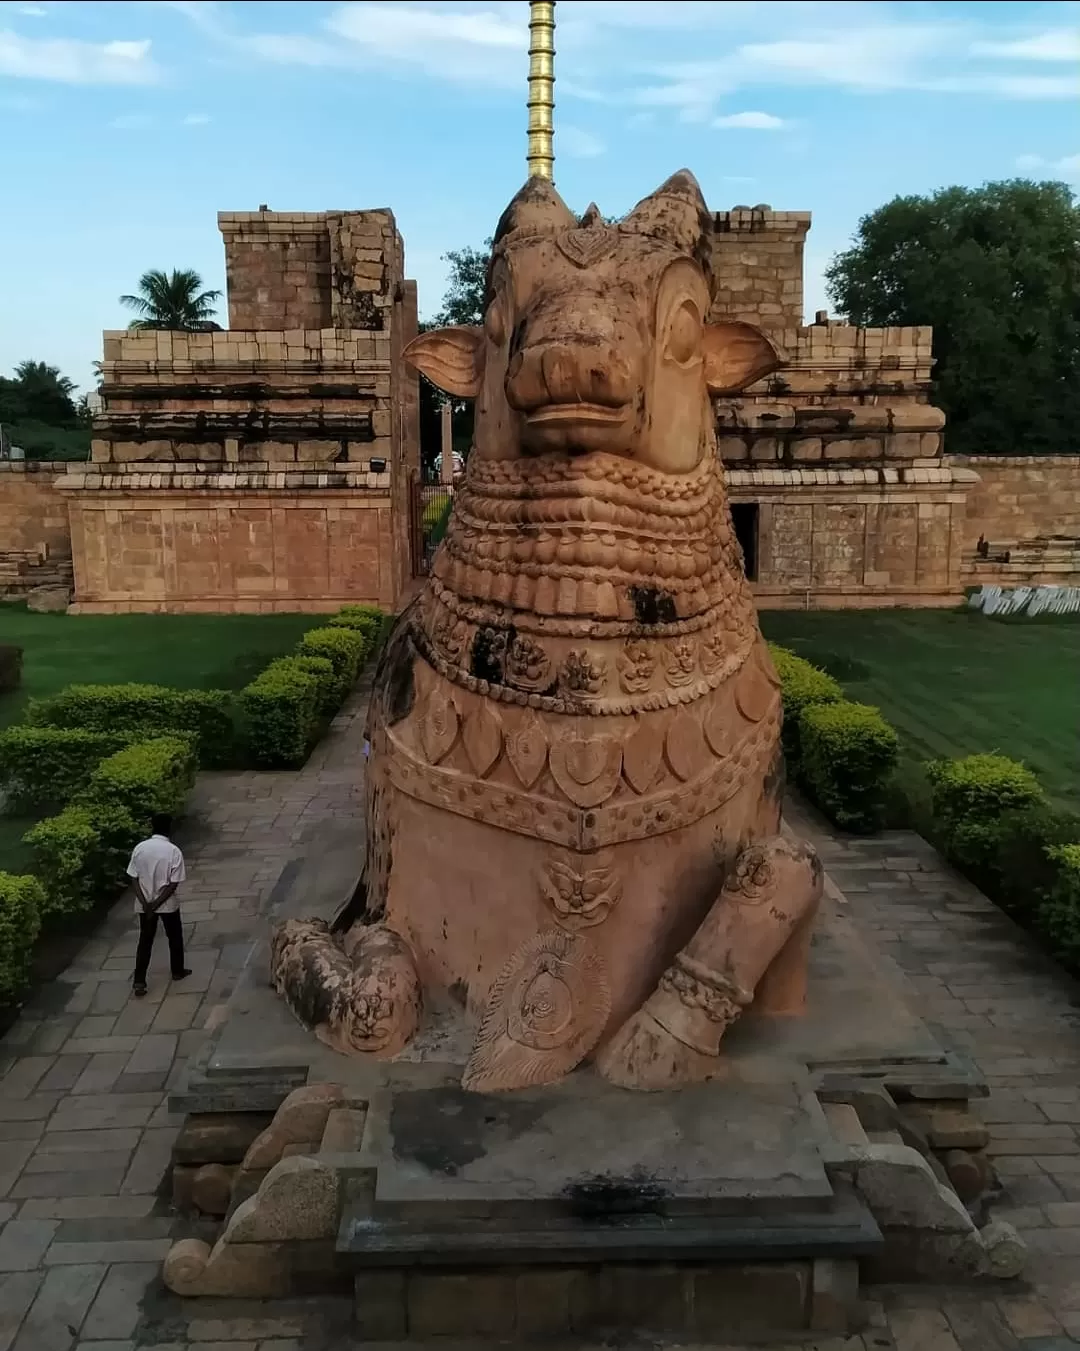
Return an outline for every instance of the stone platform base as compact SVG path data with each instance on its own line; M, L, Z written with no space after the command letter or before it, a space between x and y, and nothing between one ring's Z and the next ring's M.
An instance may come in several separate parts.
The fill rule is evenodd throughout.
M669 1093L641 1094L614 1088L585 1066L559 1085L492 1096L464 1092L459 1085L474 1033L457 1010L428 1009L422 1031L404 1056L388 1064L338 1056L302 1029L268 985L266 941L258 940L222 1022L169 1102L189 1118L176 1147L174 1181L191 1208L225 1219L214 1245L191 1239L176 1244L165 1263L165 1283L180 1295L274 1295L354 1287L358 1325L367 1338L387 1340L433 1336L527 1338L644 1332L678 1339L792 1337L809 1332L843 1335L859 1327L858 1279L955 1281L1016 1276L1026 1256L1010 1226L985 1221L994 1175L983 1154L987 1133L967 1104L987 1091L974 1067L940 1040L910 1007L889 961L858 931L844 896L829 883L812 951L808 1013L798 1020L747 1016L726 1037L722 1078ZM333 916L351 894L360 843L332 822L275 890L265 924L296 914Z
M836 1337L863 1326L857 1262L824 1259L811 1262L664 1264L627 1263L585 1267L564 1265L529 1270L370 1271L354 1278L357 1333L367 1341L391 1341L451 1337L530 1342L576 1336L605 1339L625 1336L668 1337L679 1340L766 1341L813 1332Z

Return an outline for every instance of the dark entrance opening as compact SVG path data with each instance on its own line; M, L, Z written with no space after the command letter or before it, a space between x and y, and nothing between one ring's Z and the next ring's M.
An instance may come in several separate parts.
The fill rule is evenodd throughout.
M733 503L730 508L735 535L742 552L745 575L750 582L757 581L758 563L759 503Z

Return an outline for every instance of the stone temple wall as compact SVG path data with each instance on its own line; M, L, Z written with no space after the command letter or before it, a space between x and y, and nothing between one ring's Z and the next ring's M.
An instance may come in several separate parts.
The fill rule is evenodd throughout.
M930 327L865 329L823 320L810 326L774 323L771 334L787 360L783 368L733 400L716 400L718 451L726 467L729 497L737 514L752 510L742 529L752 534L752 583L759 605L766 607L820 608L956 604L962 596L961 547L966 495L977 478L969 468L948 466L942 459L944 415L929 403L932 333Z
M801 325L803 318L803 245L812 220L809 212L772 211L768 208L737 208L714 215L713 267L718 283L718 296L710 317L740 319L752 322L771 332Z
M230 329L219 332L122 331L105 333L101 411L95 418L90 461L59 481L70 505L77 610L326 610L349 601L396 606L410 580L409 483L419 465L417 381L400 360L400 351L417 329L416 287L404 278L404 248L391 212L276 213L262 211L218 216L225 243Z
M1068 456L1020 457L998 456L950 457L950 465L977 473L979 481L967 497L961 547L964 585L996 584L1005 586L1031 584L1080 586L1080 454ZM981 536L989 545L987 558L980 558L976 547Z

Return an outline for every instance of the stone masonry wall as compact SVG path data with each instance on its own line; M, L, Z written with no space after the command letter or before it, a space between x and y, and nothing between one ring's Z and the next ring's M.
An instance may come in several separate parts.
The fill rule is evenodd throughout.
M804 327L778 329L772 334L786 361L782 368L735 398L715 400L719 455L729 465L801 465L936 461L942 450L943 413L927 403L932 365L930 327L866 329L828 322Z
M803 244L812 219L809 212L777 212L767 208L739 208L714 215L713 267L717 282L717 298L710 315L712 319L731 318L756 323L768 331L796 328L803 323Z
M241 467L231 474L209 466L131 466L130 472L100 472L94 465L74 467L59 482L69 499L75 570L76 612L201 612L328 611L346 603L372 603L393 609L401 589L391 515L391 475L342 466L321 472Z
M968 471L937 468L727 469L728 500L734 506L757 504L757 569L752 588L760 608L845 608L901 606L944 606L958 603L962 595L960 542L966 494L971 485Z
M979 480L968 495L964 517L960 523L964 585L995 583L1006 585L1037 584L1080 585L1080 455L1036 457L981 456L949 456L949 464L975 473ZM990 544L992 558L980 561L975 552L980 535ZM998 561L1006 550L1010 556L1009 562Z
M13 461L0 461L0 555L10 552L44 551L53 556L70 557L71 551L67 504L65 497L54 487L58 466L49 462Z
M230 329L223 332L110 332L105 335L101 413L95 418L91 465L67 476L78 610L326 610L348 601L368 601L394 609L409 582L409 477L418 462L417 377L399 361L401 345L416 332L416 288L404 280L404 248L390 211L317 213L223 213L218 217L226 248Z
M305 462L324 463L390 458L393 396L389 325L386 332L327 329L199 332L107 332L105 336L105 411L96 418L91 458L100 464L138 461Z

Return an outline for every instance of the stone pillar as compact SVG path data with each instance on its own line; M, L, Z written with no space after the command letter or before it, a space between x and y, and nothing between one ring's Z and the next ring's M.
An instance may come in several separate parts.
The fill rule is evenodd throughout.
M441 470L440 477L443 484L452 485L454 477L453 446L452 435L452 411L451 404L447 401L442 404L441 411L441 458L440 462Z

